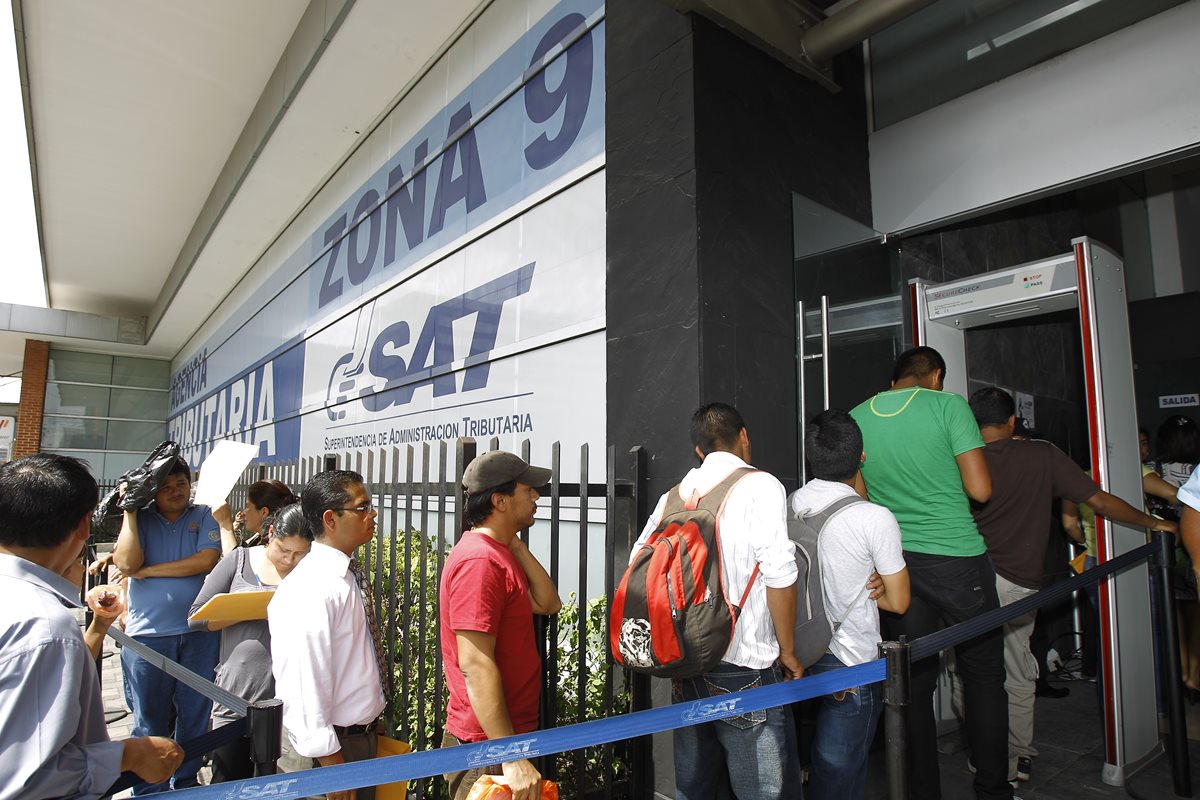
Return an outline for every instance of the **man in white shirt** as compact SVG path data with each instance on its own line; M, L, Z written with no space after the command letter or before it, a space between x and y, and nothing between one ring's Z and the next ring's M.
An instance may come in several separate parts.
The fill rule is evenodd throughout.
M268 608L273 666L277 695L284 702L284 724L297 754L315 759L320 767L372 758L376 755L376 723L385 705L377 641L368 621L363 591L351 560L356 549L371 540L377 515L359 473L335 470L318 474L302 490L302 508L316 536L310 552L281 584ZM374 797L374 787L328 793L329 800L369 800Z
M881 638L878 608L900 614L907 610L910 598L909 579L902 552L900 529L893 514L885 508L862 499L833 512L821 533L818 544L825 612L837 627L827 652L807 673L813 675L864 663L876 659ZM834 798L861 800L865 793L867 756L882 706L879 684L868 684L821 697L813 745L809 790L811 800ZM791 495L791 511L796 514L820 513L846 498L866 498L860 467L864 459L862 433L853 419L843 411L829 410L814 416L805 431L805 452L815 478ZM884 593L872 601L868 584L873 572L879 572Z
M757 564L760 572L749 592L724 659L710 672L697 678L673 682L675 702L702 700L799 677L803 669L794 655L794 628L797 569L793 545L787 535L785 492L779 481L763 471L746 475L729 493L719 519L724 590L728 598L741 598ZM708 800L715 798L726 771L738 800L773 800L803 796L790 707L783 706L674 730L674 753L677 800ZM748 466L752 452L745 423L734 407L716 402L696 410L691 421L691 441L702 464L688 473L676 489L685 498L711 491L735 470ZM657 528L669 495L662 496L634 548L634 553Z

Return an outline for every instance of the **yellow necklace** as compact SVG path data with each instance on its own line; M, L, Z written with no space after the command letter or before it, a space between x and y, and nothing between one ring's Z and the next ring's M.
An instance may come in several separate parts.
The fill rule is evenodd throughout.
M869 406L872 413L879 417L885 418L894 417L904 412L913 399L922 387L914 387L912 394L897 411L890 413L879 412L875 407L875 401L879 395L877 395L871 398Z

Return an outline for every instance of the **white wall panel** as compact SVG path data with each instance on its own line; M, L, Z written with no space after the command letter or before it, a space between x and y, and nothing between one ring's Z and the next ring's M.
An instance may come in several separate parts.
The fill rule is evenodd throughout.
M870 158L874 227L883 232L898 232L1019 198L1200 145L1200 0L1192 1L871 135Z

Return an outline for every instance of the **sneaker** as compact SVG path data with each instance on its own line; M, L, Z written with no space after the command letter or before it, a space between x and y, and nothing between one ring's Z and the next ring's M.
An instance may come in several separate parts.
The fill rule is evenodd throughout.
M1027 757L1019 757L1017 763L1017 779L1020 781L1026 781L1030 780L1032 764L1031 758Z

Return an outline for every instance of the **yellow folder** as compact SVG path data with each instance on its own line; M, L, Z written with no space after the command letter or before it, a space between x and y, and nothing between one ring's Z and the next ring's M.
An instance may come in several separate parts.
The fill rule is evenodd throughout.
M379 734L377 738L377 757L383 757L406 754L412 751L408 743ZM408 782L401 782L376 786L375 800L405 800L408 788Z
M267 618L267 607L274 594L274 591L252 591L254 592L224 593L215 595L191 616L188 620L200 620L212 622L220 622L262 620Z

